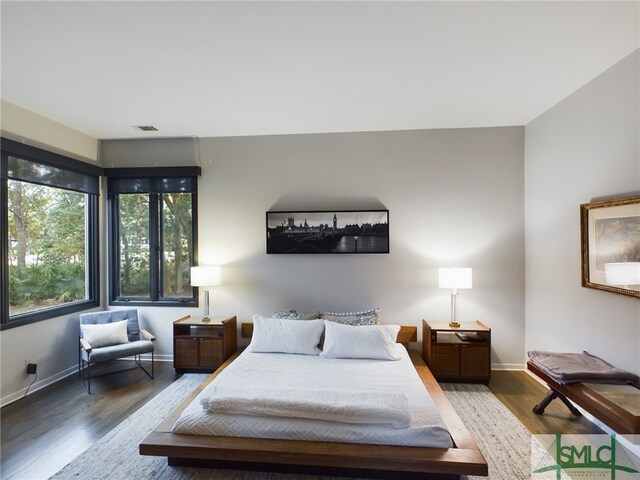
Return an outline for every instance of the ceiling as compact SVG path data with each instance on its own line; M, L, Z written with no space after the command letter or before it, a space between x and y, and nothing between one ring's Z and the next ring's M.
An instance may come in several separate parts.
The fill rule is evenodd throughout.
M640 46L640 2L260 2L193 2L1 1L2 99L98 138L121 138L165 136L225 136L525 125ZM154 125L159 132L139 132L133 125Z

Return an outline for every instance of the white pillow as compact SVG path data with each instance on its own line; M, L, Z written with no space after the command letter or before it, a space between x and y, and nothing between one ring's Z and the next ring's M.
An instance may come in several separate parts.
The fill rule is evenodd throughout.
M397 352L396 339L401 326L395 325L371 325L357 326L345 325L325 320L325 336L323 349L320 355L327 358L346 358L365 359L398 360L402 357Z
M250 352L272 353L286 353L310 355L319 355L320 351L318 347L324 328L324 320L310 320L304 321L263 317L259 315L253 315L253 322L254 327L251 342L248 348Z
M92 348L96 348L113 345L128 343L127 326L128 320L114 322L101 324L82 324L80 325L82 337L88 341Z

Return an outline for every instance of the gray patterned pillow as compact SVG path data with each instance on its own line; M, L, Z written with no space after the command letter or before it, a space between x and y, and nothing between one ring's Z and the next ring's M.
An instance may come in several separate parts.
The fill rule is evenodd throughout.
M340 313L330 312L323 312L321 318L327 320L342 324L355 326L370 325L375 325L380 323L379 314L379 308L364 311Z
M288 311L277 311L270 317L275 318L283 319L304 320L311 320L320 319L322 314L319 312L297 313L297 310L292 310Z

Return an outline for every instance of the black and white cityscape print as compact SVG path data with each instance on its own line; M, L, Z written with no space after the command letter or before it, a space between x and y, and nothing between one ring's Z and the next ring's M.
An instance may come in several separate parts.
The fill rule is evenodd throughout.
M271 211L266 213L267 231L267 254L307 253L389 253L389 210L374 210L372 211L287 211Z

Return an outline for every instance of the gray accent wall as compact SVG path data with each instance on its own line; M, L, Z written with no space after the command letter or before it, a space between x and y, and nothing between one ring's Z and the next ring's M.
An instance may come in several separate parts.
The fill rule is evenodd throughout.
M383 322L421 326L421 319L450 320L450 291L438 288L437 269L443 266L468 266L474 268L474 289L461 291L458 301L460 321L482 320L493 328L493 363L502 367L522 367L524 352L524 314L523 127L492 128L216 138L199 139L199 147L202 175L199 181L199 255L201 264L222 264L222 285L211 290L211 310L214 315L237 315L239 321L250 321L254 313L269 314L280 309L348 311L379 307ZM265 211L271 210L297 210L368 209L390 209L390 253L374 255L266 255ZM201 313L203 309L141 308L141 318L158 338L159 356L172 355L171 322L184 313Z
M640 50L637 50L529 124L525 127L526 305L526 350L585 351L602 357L615 365L640 375L640 301L636 298L581 287L581 271L579 205L596 200L640 194Z

